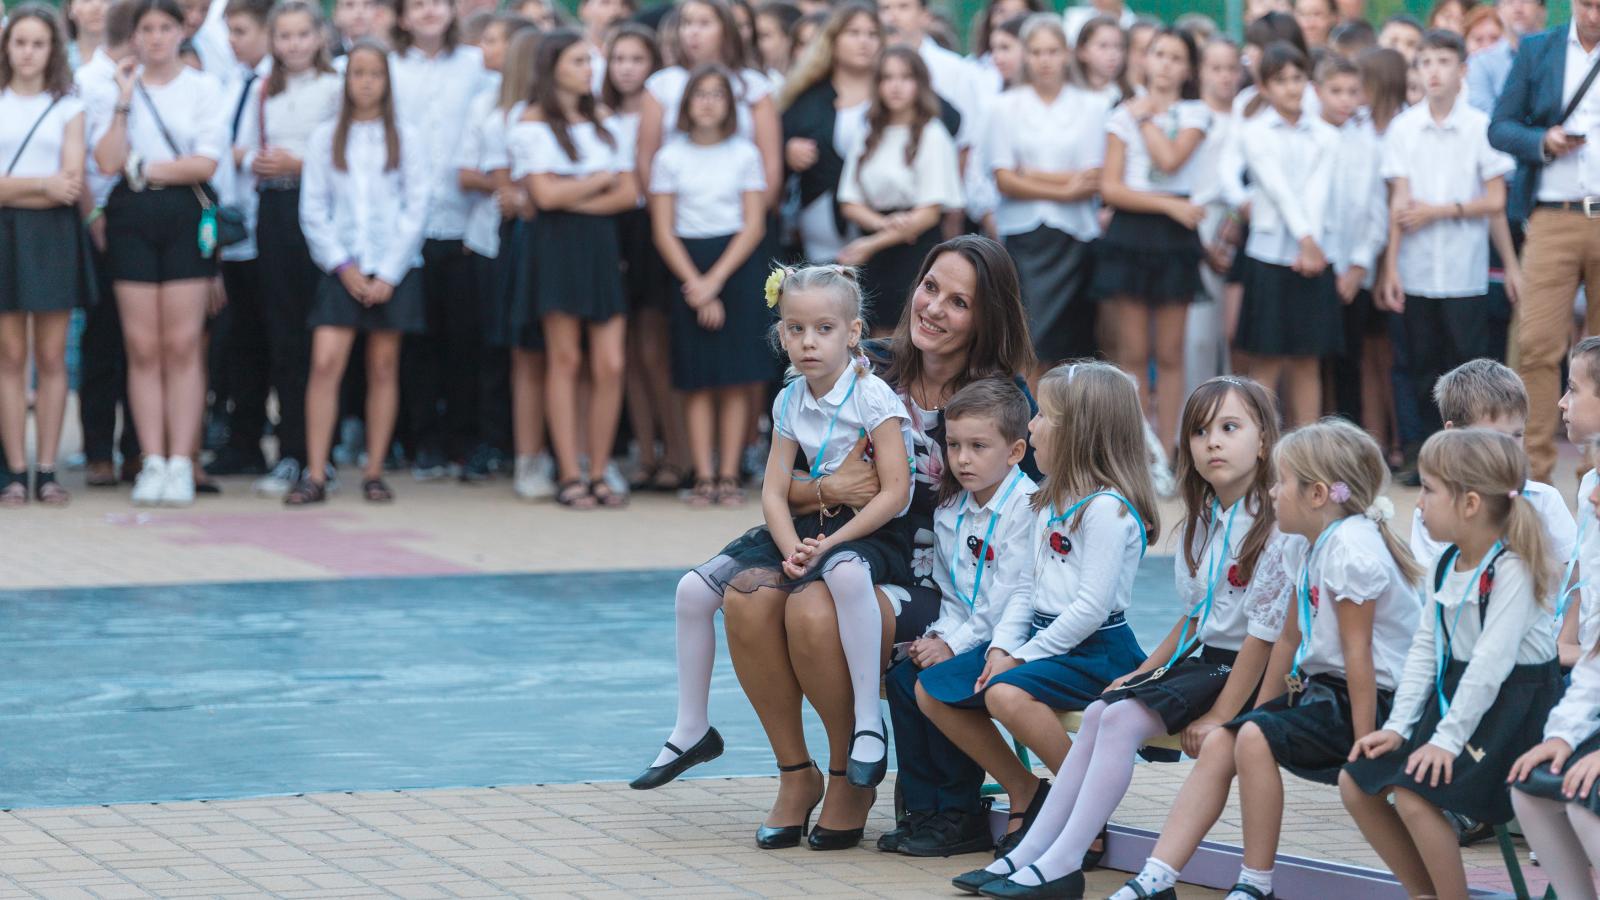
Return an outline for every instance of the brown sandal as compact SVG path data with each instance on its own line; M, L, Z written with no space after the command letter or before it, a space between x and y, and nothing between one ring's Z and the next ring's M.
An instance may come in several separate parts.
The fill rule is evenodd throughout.
M716 483L716 503L720 506L730 508L743 506L747 499L747 494L739 480L735 478L720 478Z
M324 503L326 499L326 485L316 482L307 477L302 477L283 499L286 506L304 506Z
M378 503L385 503L394 501L393 493L382 477L365 479L362 484L363 496L367 502Z
M596 499L585 483L579 479L573 479L559 485L555 500L559 505L574 510L585 511L595 509Z
M684 495L683 499L686 504L695 508L707 508L717 502L718 497L716 483L710 479L696 479L692 488Z

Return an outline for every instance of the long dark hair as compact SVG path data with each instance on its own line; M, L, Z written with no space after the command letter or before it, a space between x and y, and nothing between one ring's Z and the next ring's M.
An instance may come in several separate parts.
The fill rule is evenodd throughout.
M6 49L16 26L21 22L29 19L41 22L50 32L51 47L42 78L44 91L56 99L74 92L73 72L67 60L66 47L66 29L58 13L50 7L37 3L28 3L13 9L4 29L0 34L0 91L12 85L15 73Z
M1172 38L1180 41L1186 54L1188 65L1188 75L1179 87L1179 97L1183 100L1198 100L1200 95L1199 87L1200 53L1193 36L1189 31L1169 26L1161 28L1152 36L1149 46L1153 47L1155 42L1163 38Z
M737 101L732 74L723 66L711 63L697 66L692 72L686 84L676 117L675 130L685 135L692 135L695 127L691 115L694 94L702 81L713 80L720 82L727 99L723 116L717 127L719 140L725 140L734 135L738 130Z
M601 99L605 106L614 111L619 110L624 99L612 81L609 64L611 54L616 46L624 40L637 40L645 46L651 64L647 76L662 68L662 57L653 32L645 26L630 21L618 25L607 42L606 49L607 72L602 84Z
M350 49L346 59L347 64L343 97L332 138L332 156L334 168L339 171L348 171L346 148L354 111L349 92L349 73L357 53L369 53L376 56L383 64L386 80L386 87L381 104L381 114L385 135L386 158L384 170L391 171L399 167L401 149L394 104L393 74L389 64L387 49L380 44L369 39L363 39Z
M409 0L393 0L394 23L391 28L390 43L396 52L403 53L412 47L413 38L402 24L406 4ZM451 19L443 38L443 47L446 52L452 52L461 42L460 16L456 15L454 3L450 3Z
M1278 41L1288 42L1308 56L1310 52L1302 30L1291 14L1272 10L1249 24L1245 30L1244 43L1264 48Z
M998 5L997 0L989 0L973 18L970 30L972 37L972 55L979 58L990 53L993 32L999 29L1004 22L1014 18L1024 18L1031 14L1050 11L1050 6L1043 0L1025 0L1026 12L1015 13L1003 20L995 20L995 16Z
M717 18L722 32L717 62L738 73L746 67L748 56L736 19L728 3L723 0L683 0L677 8L681 20L681 10L692 3L703 5L710 9ZM674 34L673 60L675 65L688 69L693 68L682 46L681 38Z
M972 266L977 275L972 300L974 328L964 368L955 378L951 386L954 391L982 377L1012 377L1029 374L1037 363L1022 301L1018 275L1012 258L1001 244L981 235L960 235L935 246L924 259L914 285L921 286L935 262L946 253L958 254ZM915 304L907 302L891 339L893 357L883 377L899 390L907 390L923 373L921 354L910 341Z
M326 33L320 7L305 0L281 0L273 8L265 24L271 41L277 24L284 16L299 13L310 17L313 31L323 40L312 62L312 68L319 73L332 73L336 71L331 63L325 37ZM288 74L282 60L274 47L271 54L273 62L272 70L267 77L263 89L265 97L275 96L286 90Z
M1270 393L1255 381L1237 376L1219 376L1204 382L1188 398L1182 415L1176 463L1176 473L1185 511L1180 531L1185 562L1192 577L1196 574L1205 548L1195 546L1195 537L1204 532L1209 522L1212 504L1217 501L1214 488L1205 479L1196 465L1188 438L1213 419L1229 394L1236 394L1259 429L1262 448L1251 483L1243 500L1249 513L1255 516L1254 523L1238 545L1239 581L1248 584L1276 523L1273 505L1269 495L1275 476L1272 454L1280 436L1278 407Z
M1374 124L1382 133L1405 106L1406 92L1407 65L1403 56L1393 49L1374 47L1362 52L1357 58L1357 65Z
M568 49L583 42L583 36L576 29L562 28L550 32L543 37L537 49L534 93L535 103L562 150L575 162L578 158L578 149L571 135L569 121L559 99L555 71L560 58ZM607 146L615 148L616 140L600 119L596 98L586 90L578 96L577 114L593 125L597 135Z
M912 109L911 134L905 152L905 163L908 167L914 163L924 129L928 123L937 120L940 112L940 100L931 87L931 78L927 66L915 49L903 46L895 46L887 49L880 56L874 83L874 92L867 118L869 128L857 170L857 182L861 177L861 170L879 147L892 115L881 97L881 86L890 60L897 60L908 67L918 88Z
M1116 20L1103 16L1095 16L1084 23L1078 34L1076 44L1068 43L1070 63L1070 71L1076 73L1079 86L1089 90L1088 75L1081 56L1097 32L1106 29L1114 30L1121 38L1123 43L1124 58L1121 67L1111 82L1119 89L1122 100L1134 96L1134 90L1128 79L1129 52L1130 44L1127 34Z

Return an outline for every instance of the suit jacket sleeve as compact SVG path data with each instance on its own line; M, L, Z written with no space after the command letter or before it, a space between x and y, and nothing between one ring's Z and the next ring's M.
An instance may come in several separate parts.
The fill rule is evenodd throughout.
M1548 35L1536 35L1526 39L1514 62L1503 91L1494 109L1489 129L1489 141L1494 148L1509 154L1521 163L1541 167L1545 162L1542 146L1544 132L1554 123L1534 124L1534 114L1540 92L1554 90L1559 102L1562 84L1550 85L1546 70Z

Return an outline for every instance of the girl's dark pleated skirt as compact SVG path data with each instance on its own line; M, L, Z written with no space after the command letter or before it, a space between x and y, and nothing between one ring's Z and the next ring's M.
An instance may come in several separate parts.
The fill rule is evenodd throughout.
M895 328L915 287L914 283L924 259L941 238L941 227L936 225L926 231L911 244L900 244L880 251L862 266L863 287L869 303L867 320L871 328L879 331Z
M1234 730L1253 722L1264 735L1277 763L1299 777L1329 785L1337 784L1339 772L1345 764L1355 740L1348 688L1344 679L1330 675L1315 675L1305 678L1304 689L1291 697L1286 693L1227 722L1224 727ZM1392 691L1378 689L1376 693L1376 721L1380 725L1388 718L1393 698Z
M1102 238L1094 244L1095 252L1094 272L1091 295L1100 300L1133 299L1152 306L1188 305L1201 289L1200 265L1205 251L1196 231L1185 227L1168 216L1154 213L1133 213L1117 210Z
M1484 822L1502 824L1514 816L1505 782L1513 762L1523 753L1540 742L1546 716L1560 696L1562 685L1558 661L1516 665L1503 683L1493 705L1485 712L1463 751L1455 761L1450 782L1432 787L1405 773L1408 757L1432 738L1442 718L1435 692L1429 690L1420 719L1403 747L1377 759L1361 759L1347 765L1346 771L1363 791L1374 796L1393 788L1405 788L1440 808ZM1445 674L1444 693L1451 698L1468 664L1452 657Z
M1096 334L1097 306L1088 295L1093 273L1093 246L1048 226L1041 226L1033 231L1004 237L1004 244L1016 265L1030 332L1040 361L1051 362L1095 356L1097 349Z
M1119 689L1105 693L1101 698L1108 704L1127 699L1135 699L1160 716L1169 734L1176 734L1211 710L1227 683L1237 652L1205 645L1199 655L1185 658L1169 669L1158 679L1148 677Z
M1303 277L1289 268L1252 259L1245 271L1243 299L1235 344L1238 350L1262 356L1313 357L1331 356L1342 352L1344 344L1342 306L1337 295L1334 276L1330 268L1313 278Z
M418 269L411 269L395 288L388 302L366 307L351 295L337 276L325 273L319 281L307 322L309 328L324 326L355 329L360 332L393 331L409 334L421 334L427 328L421 278Z
M833 548L801 578L792 580L781 570L782 557L765 524L754 528L728 544L716 557L694 570L719 595L731 589L747 594L770 587L790 594L820 579L848 553L859 557L869 565L873 584L906 584L912 581L911 567L912 546L905 517L893 520L867 537L843 543ZM855 516L855 510L842 506L837 514L826 519L814 513L795 517L793 523L798 536L802 539L835 533Z
M565 314L590 322L602 322L626 313L617 225L613 217L588 215L574 212L540 210L531 222L531 244L538 258L533 268L533 308L512 319L515 327L549 314Z
M1145 659L1136 638L1120 612L1066 653L1028 662L991 679L982 691L974 692L973 687L986 664L987 644L929 668L919 676L919 682L930 697L957 708L985 709L984 693L995 685L1006 684L1022 689L1054 710L1081 711L1100 697L1107 684L1137 667ZM1048 627L1055 617L1035 615L1033 633Z
M64 206L38 210L0 207L0 313L42 313L63 312L93 304L98 298L90 242L75 207Z
M119 180L106 202L107 255L113 281L159 284L176 280L209 279L217 274L217 258L201 256L198 243L198 230L203 208L188 185L134 192ZM214 204L216 196L208 184L201 188Z
M504 346L540 353L545 349L541 323L537 305L537 290L534 277L537 262L531 222L520 219L514 219L501 227L502 243L495 270L498 281L490 282L499 294L499 307L493 327L500 332L495 336L504 342Z
M624 287L629 310L651 309L665 313L671 308L673 299L681 299L681 294L674 294L672 276L654 243L648 211L644 209L634 209L616 216L624 270Z
M668 275L667 288L677 299L669 308L673 387L687 391L766 382L777 373L777 364L765 336L773 318L763 299L764 274L753 255L738 267L726 282L721 296L726 318L720 330L712 331L700 327L694 310L682 299L681 282ZM682 240L697 270L704 273L716 263L734 238L730 236Z
M1600 730L1577 745L1564 768L1562 774L1553 774L1548 764L1540 767L1531 772L1525 781L1514 785L1515 789L1534 797L1548 800L1578 804L1596 815L1600 815L1600 780L1596 781L1588 793L1571 798L1566 797L1562 788L1565 772L1581 759L1600 750Z

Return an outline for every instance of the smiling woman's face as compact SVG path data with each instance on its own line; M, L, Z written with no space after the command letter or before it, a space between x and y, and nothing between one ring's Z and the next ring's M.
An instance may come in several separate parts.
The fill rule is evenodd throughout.
M974 309L978 277L976 269L962 254L952 251L943 253L935 260L918 286L912 299L911 343L921 352L936 355L950 355L964 352L970 347L975 326Z

